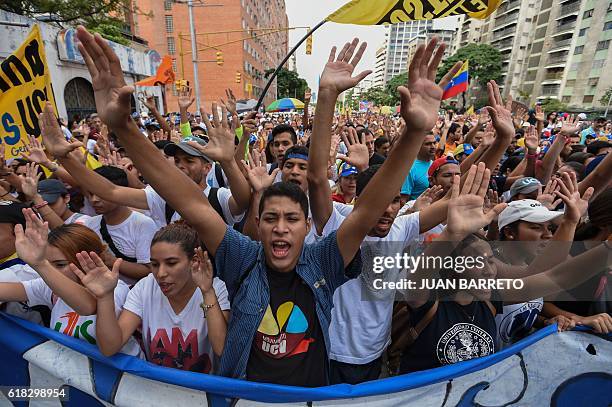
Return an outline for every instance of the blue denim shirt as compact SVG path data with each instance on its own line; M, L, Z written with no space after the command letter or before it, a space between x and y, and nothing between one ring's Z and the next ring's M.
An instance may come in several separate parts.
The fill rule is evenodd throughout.
M218 277L226 283L231 302L231 317L229 321L224 351L221 357L218 373L224 376L242 379L246 379L246 369L254 337L270 301L270 295L263 247L260 242L256 242L229 227L215 255L215 260ZM296 272L312 290L316 305L316 312L325 341L326 349L329 349L329 336L328 331L333 303L332 298L334 291L347 280L347 274L353 277L361 271L361 254L357 254L354 261L347 267L346 275L342 257L337 244L335 231L324 239L314 244L304 246L296 267Z

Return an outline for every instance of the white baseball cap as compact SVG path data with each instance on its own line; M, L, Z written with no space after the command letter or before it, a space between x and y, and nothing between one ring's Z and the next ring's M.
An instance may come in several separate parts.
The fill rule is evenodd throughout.
M498 218L498 223L500 231L504 227L512 223L520 220L535 223L542 223L550 221L564 214L563 212L550 210L537 201L530 199L524 199L508 203L508 205L500 214Z
M577 117L578 117L579 120L585 120L587 119L587 115L584 113L579 113Z

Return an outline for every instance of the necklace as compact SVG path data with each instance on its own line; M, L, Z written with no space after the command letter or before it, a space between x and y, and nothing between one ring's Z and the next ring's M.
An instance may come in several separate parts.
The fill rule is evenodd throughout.
M474 301L470 304L474 306L473 307L471 315L466 311L462 305L457 303L458 306L461 311L468 320L472 323L474 322L476 309L476 304Z

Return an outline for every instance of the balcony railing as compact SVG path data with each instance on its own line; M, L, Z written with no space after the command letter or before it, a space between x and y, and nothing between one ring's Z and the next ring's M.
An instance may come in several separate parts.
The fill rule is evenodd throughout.
M566 15L571 13L576 12L580 9L581 5L580 1L572 3L571 4L563 5L560 10L560 16Z
M549 72L548 74L547 72L544 78L546 80L561 80L563 77L563 72Z
M576 21L572 21L572 22L567 23L557 26L555 30L555 33L557 33L569 30L574 29L576 25Z
M511 35L516 32L516 26L514 26L498 31L494 32L493 39L494 40L501 38L508 35Z
M521 0L510 0L504 4L499 7L497 11L497 15L500 15L511 9L512 9L520 5Z
M552 47L551 45L551 50L568 46L571 44L572 38L569 38L567 39L553 42Z
M519 13L512 13L514 14L509 14L498 17L495 19L495 23L494 28L497 28L507 23L517 20L518 14Z
M547 60L549 64L554 64L565 63L567 60L568 55L566 54L561 54L563 55L559 55L549 56Z
M558 95L558 94L560 90L560 86L556 85L554 86L543 86L542 89L542 95L547 95L545 96L554 95Z
M498 42L493 43L493 45L495 48L499 50L504 49L510 47L512 47L513 43L513 39L512 38L508 38Z

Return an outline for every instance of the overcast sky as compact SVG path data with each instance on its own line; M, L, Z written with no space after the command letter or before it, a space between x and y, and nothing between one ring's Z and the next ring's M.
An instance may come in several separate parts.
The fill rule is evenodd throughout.
M312 55L305 55L305 44L303 44L297 52L297 62L299 75L307 80L311 88L316 91L318 78L327 60L331 47L335 45L340 47L355 37L368 42L368 48L357 70L374 69L376 51L382 44L385 38L385 29L380 26L363 26L339 24L328 22L314 34ZM285 0L290 27L301 26L314 26L328 15L350 0ZM293 30L289 32L290 49L305 35L306 30Z

